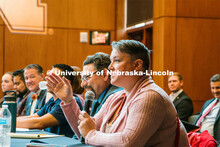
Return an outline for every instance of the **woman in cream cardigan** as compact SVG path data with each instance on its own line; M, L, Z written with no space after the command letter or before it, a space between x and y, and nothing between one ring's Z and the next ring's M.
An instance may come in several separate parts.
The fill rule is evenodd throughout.
M48 82L48 86L52 88L57 95L63 100L61 106L70 125L78 137L81 135L85 138L85 143L96 146L159 146L157 147L166 146L181 146L185 147L189 146L188 140L185 129L177 117L177 113L167 94L159 87L155 84L149 75L146 75L146 71L149 67L149 51L143 44L137 41L129 40L123 40L112 43L111 63L109 69L111 72L111 84L124 88L124 90L114 94L108 99L97 114L92 118L85 112L74 111L74 109L77 105L71 94L71 86L66 79L62 79L55 75L49 75L47 78Z

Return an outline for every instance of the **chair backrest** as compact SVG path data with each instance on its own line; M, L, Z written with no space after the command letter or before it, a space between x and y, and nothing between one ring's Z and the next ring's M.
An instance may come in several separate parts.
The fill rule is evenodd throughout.
M188 122L192 124L194 124L197 119L199 115L197 114L195 115L193 115L189 117Z

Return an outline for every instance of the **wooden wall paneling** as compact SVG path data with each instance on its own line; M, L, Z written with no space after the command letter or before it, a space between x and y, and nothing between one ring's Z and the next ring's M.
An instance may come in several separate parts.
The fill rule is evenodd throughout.
M178 16L187 17L192 17L209 18L220 18L220 1L218 0L184 0L177 0L177 14Z
M3 36L4 38L3 33L3 25L0 24L0 78L2 78L4 71L3 72L4 66L4 50L3 52L4 49ZM2 90L0 85L0 98L4 97L3 96Z
M126 39L127 38L126 33L126 20L125 15L126 17L125 7L126 3L124 2L127 0L116 0L116 40L118 41L122 39Z
M153 71L165 71L169 70L170 71L174 71L175 69L176 64L175 63L175 59L176 37L175 38L176 34L176 18L172 17L168 17L164 18L156 19L154 20L153 33ZM154 81L168 93L170 93L169 92L167 84L167 76L153 76Z
M47 4L48 10L48 27L54 27L67 28L68 24L68 0L42 0L42 2Z
M90 45L88 41L88 43L81 43L80 40L80 32L88 32L89 35L89 31L87 30L69 29L68 38L68 64L76 66L80 66L78 67L82 68L83 61L85 60L88 55L92 55L96 53L97 52L104 52L110 55L112 48L111 50L111 45ZM115 31L111 31L111 42L115 40ZM88 39L90 38L89 36Z
M165 26L164 43L164 71L171 71L171 72L176 70L176 18L174 17L167 17L169 18L165 18ZM164 89L167 93L171 93L170 92L168 88L168 76L163 76L164 80Z
M79 30L69 29L68 36L68 57L67 55L68 64L70 64L72 66L77 66L81 68L82 70L82 64L87 55L88 45L88 43L80 43L80 32L87 32L88 34L88 38L89 36L89 31L87 30Z
M152 33L153 33L152 28L147 28L149 29L144 29L144 37L145 35L144 39L145 38L144 42L145 42L146 47L148 47L148 49L152 50L152 38L153 40Z
M220 65L219 56L220 52L219 48L220 48L219 36L220 32L220 19L198 19L178 18L177 37L177 60L176 58L177 70L183 75L184 81L184 88L185 90L193 100L199 100L203 102L213 97L210 90L210 84L209 80L214 74L219 73Z
M3 21L1 16L0 19L0 25L3 25Z
M162 18L154 20L154 29L155 27L153 34L153 63L152 68L153 66L153 71L156 71L163 70L164 62L164 28L165 30L164 24L165 22L164 18ZM164 86L163 78L156 76L153 77L153 78L156 84L163 88Z
M168 16L176 16L176 1L178 0L153 0L153 17L154 19L159 17Z
M4 25L5 33L5 40L4 38L5 49L4 47L5 57L4 64L2 67L4 71L13 71L24 67L29 64L34 63L41 65L46 72L54 64L61 63L65 63L71 65L76 65L81 67L83 62L87 56L101 51L110 54L111 52L111 45L91 45L88 43L79 43L79 36L81 31L86 31L89 33L90 30L111 31L111 42L115 40L116 18L116 0L107 0L109 1L97 0L90 1L84 0L41 0L48 5L48 35L20 34L14 34L8 31L7 27ZM0 18L0 25L4 23ZM0 41L4 40L2 38ZM3 49L0 49L1 52Z
M32 63L41 65L44 69L45 71L49 69L51 69L52 64L62 63L66 63L67 61L67 30L65 29L53 29L53 35L40 35L18 34L13 34L8 31L8 29L6 29L5 38L5 63L4 70L7 71L13 71L18 69L23 68L27 65Z
M4 38L3 34L4 36L3 29L3 25L0 25L0 74L4 73L3 72L3 66L4 62L3 57L4 59L4 54L3 50L4 48L4 44L3 39L4 41L3 36Z
M69 15L68 19L69 21L69 25L68 25L70 28L85 29L104 30L108 30L113 31L115 30L115 0L94 0L90 1L86 0L69 0L68 11L69 9Z
M194 113L200 112L203 105L204 105L204 101L193 100Z
M176 61L177 67L176 71L180 73L183 77L184 84L183 87L184 90L191 99L193 100L193 94L192 96L194 84L195 81L191 81L192 79L193 71L193 59L195 55L194 54L193 48L186 45L187 44L190 44L189 41L193 44L195 40L192 40L191 35L193 33L191 29L187 28L182 28L182 25L181 25L178 20L177 35L177 42L176 57ZM186 32L189 32L188 36L186 36ZM179 41L181 41L181 45L180 43ZM188 41L188 43L187 43L187 39ZM186 38L189 37L191 38ZM196 31L195 29L194 31ZM189 80L190 78L191 80Z

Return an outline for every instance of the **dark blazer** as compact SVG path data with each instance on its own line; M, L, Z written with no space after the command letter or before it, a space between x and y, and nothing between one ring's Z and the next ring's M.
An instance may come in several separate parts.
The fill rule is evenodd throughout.
M220 141L220 108L217 115L217 116L215 120L213 134L214 132L214 137L213 135L214 139L218 142L219 145ZM215 100L215 98L212 99L207 101L206 101L202 108L198 118L195 122L194 124L196 124L199 119L202 115L203 111L205 110L207 106Z
M47 90L41 90L40 94L39 94L38 98L34 112L35 114L36 110L36 109L40 109L44 106L45 102L45 99L47 94ZM26 102L26 116L30 115L31 106L33 101L31 97L32 94L35 94L33 93L30 94L29 95Z
M177 111L178 115L180 119L180 120L187 121L188 121L188 119L193 113L193 105L191 99L187 96L185 92L184 91L182 92L177 96L173 102L174 105Z
M105 102L109 96L119 91L123 90L123 88L112 85L108 86L110 87L106 87L108 88L103 98L102 99L101 103L93 103L93 104L90 115L93 116L100 110L102 106Z

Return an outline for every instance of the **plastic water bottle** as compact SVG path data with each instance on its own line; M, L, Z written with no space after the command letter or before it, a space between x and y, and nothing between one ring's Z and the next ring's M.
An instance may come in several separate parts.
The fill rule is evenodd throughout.
M11 124L11 114L9 110L8 109L8 105L2 105L2 109L0 111L0 147L10 147L10 140Z
M16 97L16 92L14 91L5 91L4 94L4 100L3 105L8 105L8 110L10 111L11 115L11 132L16 132L16 120L17 106L16 99L17 95Z

